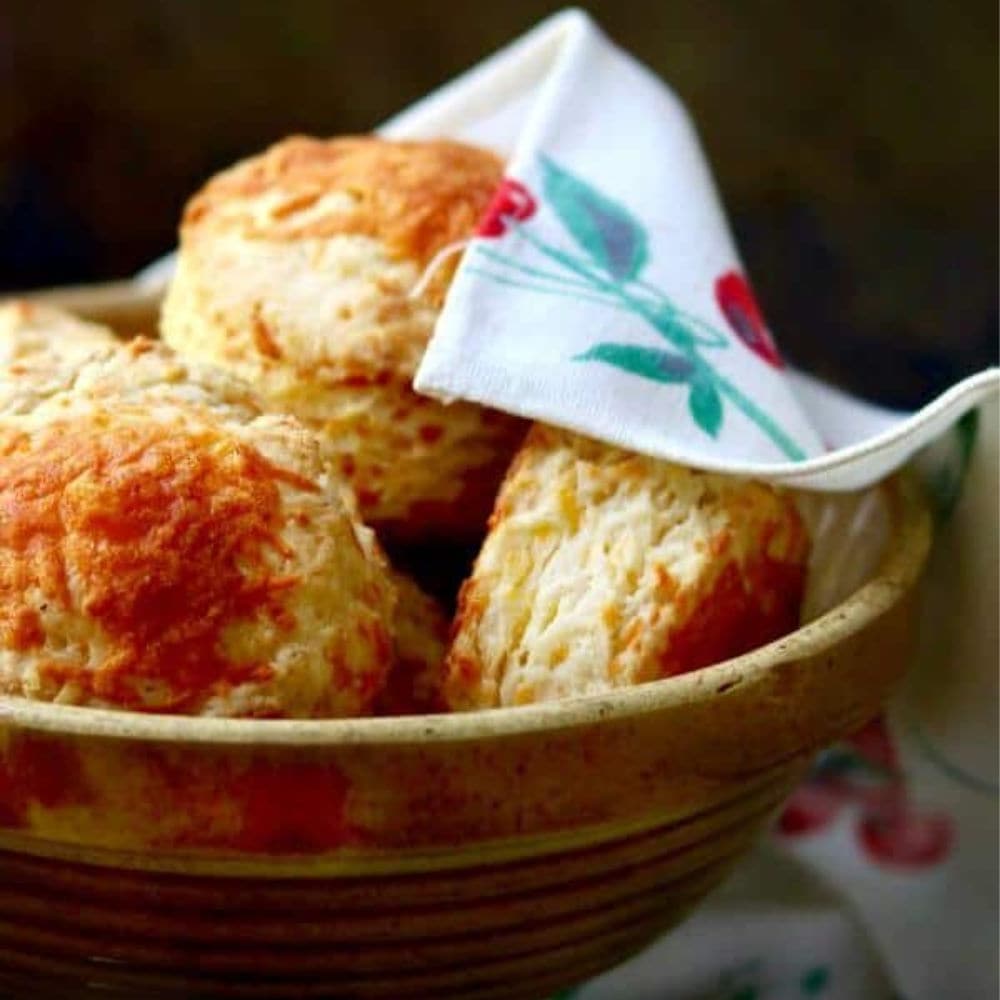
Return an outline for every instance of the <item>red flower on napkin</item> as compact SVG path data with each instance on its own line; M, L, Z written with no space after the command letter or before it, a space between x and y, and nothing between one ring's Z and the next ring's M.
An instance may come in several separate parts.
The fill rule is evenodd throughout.
M868 804L856 828L856 836L860 845L869 858L875 863L914 870L932 867L944 861L950 853L955 841L955 832L951 819L941 812L922 810L912 805L901 787L890 787L878 799Z
M795 790L786 802L778 823L778 830L782 835L795 837L821 831L825 829L836 820L851 798L850 792L841 785L833 782L815 781L802 784Z
M525 185L513 178L504 178L493 197L476 231L477 235L489 238L502 236L507 230L509 220L524 221L532 217L537 210L537 201Z
M842 746L824 755L811 779L797 788L787 802L778 823L778 831L784 836L797 837L820 832L830 827L848 805L854 808L852 824L856 841L869 862L902 870L918 871L938 865L949 856L957 836L951 819L941 811L922 808L911 801L897 751L884 719L877 719L855 734Z
M783 368L783 362L766 326L752 290L743 275L736 271L729 271L718 278L715 283L715 295L717 303L729 325L742 342L763 360L776 368Z

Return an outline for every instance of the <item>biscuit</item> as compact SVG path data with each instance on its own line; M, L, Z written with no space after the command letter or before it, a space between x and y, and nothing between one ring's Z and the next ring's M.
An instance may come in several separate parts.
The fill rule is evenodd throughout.
M212 366L195 363L183 358L158 341L139 337L97 348L75 364L72 358L60 366L54 363L42 372L38 366L18 367L5 376L0 372L0 415L67 412L87 407L89 401L112 398L128 403L138 403L145 400L167 402L212 412L214 418L242 423L263 413L262 402L254 390L240 379Z
M0 303L0 369L18 365L73 363L87 357L96 349L114 343L116 338L110 329L99 324L88 322L55 307L27 300L9 300Z
M33 412L0 418L0 655L0 693L85 706L206 715L275 717L354 716L368 711L382 687L393 655L390 632L395 594L373 533L356 520L312 435L290 418L274 416L214 417L209 406L190 406L148 396L135 400L67 392L46 401Z
M318 431L337 468L354 487L364 519L385 535L405 539L470 537L481 532L505 468L524 434L521 420L465 402L446 405L414 393L411 384L436 319L456 258L440 269L421 295L411 295L427 265L441 249L472 235L502 176L502 162L490 152L452 142L392 142L370 137L319 140L294 136L216 176L189 202L182 219L178 267L164 303L161 326L164 340L185 354L236 373L255 385L271 410L291 413Z
M73 368L98 352L108 349L117 342L112 330L100 325L84 321L58 308L26 300L11 300L0 304L0 414L31 409L39 397L56 391L62 386Z
M377 710L381 715L398 715L440 712L444 709L442 690L444 660L448 643L449 621L441 605L404 574L393 571L392 578L397 592L397 602L394 621L394 639L395 659L384 689L378 699Z
M515 461L500 492L483 548L462 590L446 667L445 697L451 708L464 709L525 704L604 692L710 665L772 640L797 626L808 555L808 537L791 497L769 486L703 473L631 453L566 432L536 424Z

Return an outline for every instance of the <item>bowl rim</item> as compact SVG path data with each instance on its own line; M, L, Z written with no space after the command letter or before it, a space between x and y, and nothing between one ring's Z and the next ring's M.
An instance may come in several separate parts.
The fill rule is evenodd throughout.
M891 610L917 582L931 544L931 522L928 506L919 485L908 475L896 475L881 485L890 506L892 531L872 577L829 611L777 640L726 661L683 674L608 693L590 695L533 705L427 715L338 719L240 719L181 716L62 705L0 694L0 725L70 736L182 744L240 744L276 748L374 744L393 746L434 743L465 743L490 738L516 738L533 733L563 731L642 716L704 699L729 680L751 681L781 664L820 654Z

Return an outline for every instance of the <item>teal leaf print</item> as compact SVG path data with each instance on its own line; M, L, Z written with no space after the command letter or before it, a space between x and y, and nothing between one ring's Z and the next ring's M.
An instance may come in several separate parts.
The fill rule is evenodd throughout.
M960 499L965 478L976 442L978 427L978 410L969 410L953 427L950 434L941 447L948 449L947 457L932 472L927 483L938 520L942 523L949 518Z
M648 238L645 228L627 209L547 158L542 158L544 196L574 240L596 263L617 281L627 281L636 278L648 260Z
M800 990L802 995L808 997L817 996L826 990L830 980L830 969L825 966L816 966L806 971L802 976L800 982Z
M599 344L571 360L606 363L648 379L685 388L691 417L702 431L716 438L722 424L725 404L741 412L791 461L803 461L808 455L769 412L713 367L704 352L729 348L732 338L712 323L678 308L663 291L640 278L650 256L649 235L645 227L627 208L543 155L539 160L543 190L541 198L513 178L505 180L477 233L483 238L501 238L512 228L520 240L517 257L506 254L502 248L478 253L495 268L480 267L468 269L498 283L541 294L566 297L624 311L644 321L672 350L660 351L628 344ZM733 272L716 279L716 294L720 309L738 337L770 363L779 365L778 355L765 357L766 329L743 277ZM581 255L535 232L536 207L547 203ZM524 251L532 251L536 259L521 257Z
M691 349L695 344L695 339L688 330L683 321L679 319L673 306L668 303L663 303L651 309L645 317L660 336L669 343L682 349Z
M573 359L581 361L601 361L614 366L624 371L663 383L683 383L688 381L695 372L695 366L689 359L682 355L657 349L626 344L600 343Z
M717 436L722 423L723 413L722 401L718 391L712 381L702 372L700 376L692 381L688 401L689 409L694 420L700 428L713 438Z

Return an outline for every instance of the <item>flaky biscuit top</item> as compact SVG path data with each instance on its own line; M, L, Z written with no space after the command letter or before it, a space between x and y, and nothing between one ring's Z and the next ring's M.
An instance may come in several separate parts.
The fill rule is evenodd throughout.
M379 240L391 257L425 265L442 248L473 233L502 177L503 161L489 151L456 142L391 142L368 136L319 139L295 135L215 176L186 206L181 225L182 238L197 238L202 231L230 230L252 240L291 241L338 236L361 236Z
M311 436L288 419L257 416L241 427L223 425L191 409L167 403L86 402L69 409L0 420L0 692L76 704L197 714L278 716L355 715L365 711L381 687L392 653L387 626L395 596L371 533L357 523L332 482Z

